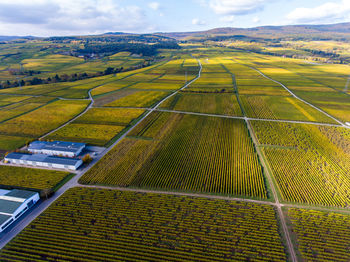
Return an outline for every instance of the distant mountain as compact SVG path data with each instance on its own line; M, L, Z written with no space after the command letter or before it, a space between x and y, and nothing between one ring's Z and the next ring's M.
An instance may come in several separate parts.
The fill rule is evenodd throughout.
M217 36L227 36L231 35L250 36L255 37L274 38L292 36L302 36L306 37L321 36L319 37L325 36L326 37L330 35L340 37L350 33L350 23L337 23L339 24L319 25L298 25L276 26L265 26L250 28L235 28L229 27L221 28L217 28L205 31L185 32L161 33L157 33L161 35L174 38L178 40L188 39L195 38L205 38Z
M37 38L38 37L28 36L0 36L0 41L10 41L18 39L24 39L29 40Z

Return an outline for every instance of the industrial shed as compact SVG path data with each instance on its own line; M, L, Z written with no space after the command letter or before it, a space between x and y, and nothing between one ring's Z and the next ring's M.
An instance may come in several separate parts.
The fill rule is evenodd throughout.
M4 231L8 227L22 215L32 207L40 198L39 193L31 191L14 189L15 190L4 190L0 189L0 232Z
M28 151L35 154L43 154L57 156L74 157L79 155L86 146L86 144L82 143L67 142L61 141L45 142L47 141L33 141L28 147Z
M42 154L29 154L21 153L13 152L15 153L10 153L4 158L5 162L15 164L33 166L40 167L55 168L59 169L76 170L83 164L82 160L78 158L70 158L64 157L50 156Z

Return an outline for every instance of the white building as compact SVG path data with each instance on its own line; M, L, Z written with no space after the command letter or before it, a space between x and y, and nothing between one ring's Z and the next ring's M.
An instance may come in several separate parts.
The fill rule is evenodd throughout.
M28 147L28 151L35 154L41 154L52 155L70 157L75 157L79 155L86 146L86 144L82 143L78 143L59 141L48 142L44 141L33 141Z
M38 167L55 168L57 169L76 170L83 164L82 160L78 158L74 158L60 157L41 154L28 154L13 152L5 156L4 161L8 163L23 165L33 166Z
M16 189L12 190L4 190L0 189L0 232L4 231L8 227L21 216L33 206L40 198L39 193L31 191L21 190Z

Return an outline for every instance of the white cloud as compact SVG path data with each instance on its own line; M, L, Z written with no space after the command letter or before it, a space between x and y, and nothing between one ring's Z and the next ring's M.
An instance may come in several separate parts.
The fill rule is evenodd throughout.
M220 21L226 23L233 23L235 19L235 16L231 15L229 16L225 16L220 18Z
M133 5L120 5L112 0L49 0L45 1L43 0L19 1L0 0L0 35L34 35L38 36L57 35L88 34L102 33L109 31L118 31L143 32L150 27L148 20L144 12L140 7Z
M313 8L297 8L291 12L287 15L288 23L319 23L334 22L346 19L350 19L350 0L343 0L336 3L334 2L328 2L324 4L317 6Z
M242 15L256 12L257 11L263 9L265 3L269 1L270 0L210 0L209 5L214 11L216 14L223 15Z
M148 4L149 8L153 9L154 10L159 10L160 6L161 5L157 2L152 2Z
M206 23L207 22L197 19L199 18L195 18L193 19L192 20L192 24L195 25L205 25Z
M254 17L253 19L253 23L259 23L261 21L259 17Z

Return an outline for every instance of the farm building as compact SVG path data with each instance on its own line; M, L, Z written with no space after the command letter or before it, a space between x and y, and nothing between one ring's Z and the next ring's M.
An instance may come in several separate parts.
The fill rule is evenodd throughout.
M30 154L18 153L14 152L9 154L4 158L5 162L16 164L34 166L41 167L54 168L61 169L76 170L83 164L82 160L77 158L70 158L64 157L50 156L42 154Z
M67 142L61 141L45 142L47 141L35 141L29 144L28 151L32 153L39 154L54 155L58 156L73 157L78 156L82 151L85 148L86 144L82 143Z
M14 189L15 190L4 190L0 189L0 233L4 230L16 220L33 206L40 198L38 193L30 191Z

